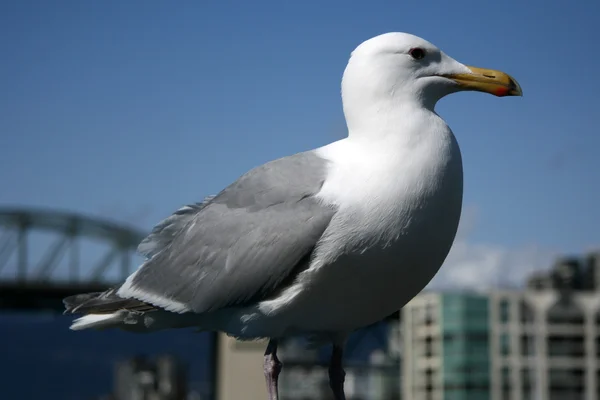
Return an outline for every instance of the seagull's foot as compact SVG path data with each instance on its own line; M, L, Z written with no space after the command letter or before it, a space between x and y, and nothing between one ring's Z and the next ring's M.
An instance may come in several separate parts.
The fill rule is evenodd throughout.
M282 364L277 357L277 342L275 339L271 339L268 344L264 357L264 371L269 399L270 400L278 400L278 377L282 368Z
M343 349L341 346L334 344L333 346L332 353L329 370L329 383L334 395L334 400L345 400L344 387L345 376L345 372L342 366L343 353Z

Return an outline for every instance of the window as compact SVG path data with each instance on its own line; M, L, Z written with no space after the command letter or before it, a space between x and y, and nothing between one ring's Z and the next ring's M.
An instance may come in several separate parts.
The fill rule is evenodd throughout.
M520 306L520 317L521 323L533 323L535 318L534 317L534 312L531 306L528 305L525 301L521 301Z
M431 391L433 390L434 382L434 377L433 379L434 373L434 372L431 368L427 368L425 371L425 382L426 390Z
M535 369L529 368L526 367L521 370L521 376L522 384L524 388L529 390L535 387L535 380L536 378L535 373L536 373Z
M424 342L424 353L425 357L432 357L434 353L434 342L432 337L430 336L426 336Z
M511 354L510 353L510 337L508 333L502 333L499 338L500 340L500 353L504 356Z
M510 304L508 300L506 299L502 299L500 300L499 309L500 323L505 323L509 322L510 318Z
M523 356L530 356L535 354L535 337L532 335L521 335L521 351Z
M426 325L430 325L436 322L435 319L435 314L434 305L429 303L425 305L425 321L424 321Z
M550 396L550 400L567 399L580 400L584 400L584 371L579 368L569 369L551 368L549 372Z
M500 382L501 387L502 397L500 397L504 400L512 400L511 391L511 382L510 371L508 367L502 367L500 373L501 371L501 384Z
M583 357L585 354L585 349L584 338L580 336L571 337L558 335L548 335L548 352L550 356L561 357Z

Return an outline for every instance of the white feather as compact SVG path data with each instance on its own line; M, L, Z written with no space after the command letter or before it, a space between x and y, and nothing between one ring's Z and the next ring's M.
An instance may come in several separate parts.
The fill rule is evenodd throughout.
M121 312L115 312L117 313L105 314L92 314L86 315L75 320L70 327L71 330L98 329L100 329L117 326L122 322L124 318L124 314Z
M124 298L133 298L162 308L167 311L178 313L183 313L191 310L187 305L180 302L169 299L163 296L147 292L133 284L133 281L136 275L139 271L139 269L131 274L117 291L117 295Z

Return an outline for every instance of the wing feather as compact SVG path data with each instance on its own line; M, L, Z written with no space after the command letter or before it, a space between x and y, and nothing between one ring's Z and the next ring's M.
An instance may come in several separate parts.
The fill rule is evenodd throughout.
M221 192L202 201L182 208L157 225L139 247L139 252L148 258L144 263L122 286L109 293L88 299L86 307L107 312L130 307L143 310L154 307L180 312L205 312L227 307L242 305L268 297L292 280L297 272L306 266L313 250L336 212L334 207L323 203L316 197L326 177L327 162L313 152L305 152L270 162L250 171ZM136 299L137 303L125 303L122 299ZM81 306L70 306L75 310L82 310Z

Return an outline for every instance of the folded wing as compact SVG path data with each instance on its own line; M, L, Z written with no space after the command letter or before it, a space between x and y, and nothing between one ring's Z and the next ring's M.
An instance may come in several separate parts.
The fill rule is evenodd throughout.
M64 299L68 309L82 313L99 312L113 312L120 309L147 311L149 306L176 312L206 312L226 307L237 306L269 297L293 280L297 272L306 266L312 252L336 211L332 205L324 204L315 197L326 178L326 161L312 152L306 152L267 163L250 171L220 193L199 203L182 208L156 226L148 237L139 245L139 251L149 259L120 287L87 299L80 304L73 298Z

